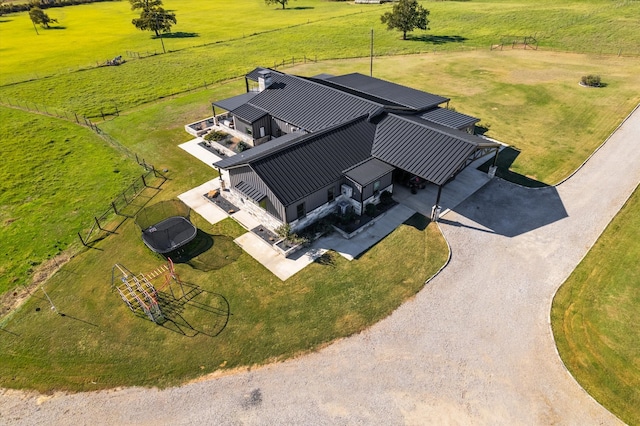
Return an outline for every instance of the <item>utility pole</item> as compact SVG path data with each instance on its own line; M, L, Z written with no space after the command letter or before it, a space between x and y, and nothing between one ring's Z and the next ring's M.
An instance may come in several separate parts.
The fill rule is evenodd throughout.
M373 60L374 32L373 27L371 30L370 50L370 77L372 77L373 64Z

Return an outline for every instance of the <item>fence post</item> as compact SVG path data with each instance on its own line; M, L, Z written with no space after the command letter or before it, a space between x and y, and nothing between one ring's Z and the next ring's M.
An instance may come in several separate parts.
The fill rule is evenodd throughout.
M103 230L103 227L102 229L99 221L98 218L94 216L95 221L98 228L98 229Z
M81 235L79 231L77 234L80 240L83 245L83 246L87 247L87 245Z
M111 205L114 211L114 213L118 215L119 213L117 209L114 200L113 202L112 200Z
M144 187L148 187L147 186L144 175L141 175L141 179L144 186Z

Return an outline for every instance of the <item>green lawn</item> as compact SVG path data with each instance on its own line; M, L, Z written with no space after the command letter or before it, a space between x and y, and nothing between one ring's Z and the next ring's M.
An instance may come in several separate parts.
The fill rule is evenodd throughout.
M551 315L553 330L559 352L567 367L582 386L597 400L628 424L640 424L640 328L638 324L638 311L640 304L640 226L640 193L638 189L607 228L594 247L559 290L554 299Z
M0 107L0 149L3 165L0 171L0 251L2 258L0 265L0 294L14 287L28 284L35 268L45 260L63 252L71 243L78 243L76 232L91 224L93 216L101 214L108 207L111 200L143 171L135 162L109 147L91 131L64 121Z
M96 117L117 111L121 114L98 125L139 157L169 172L156 201L169 199L215 176L215 171L175 146L188 139L182 125L210 114L210 102L243 92L243 80L228 80L260 65L269 66L290 58L316 57L323 61L286 69L299 74L369 72L369 35L375 29L375 76L447 96L458 111L480 117L492 136L523 151L512 166L513 171L552 184L574 170L604 139L640 100L639 2L598 0L553 2L490 0L424 3L431 12L431 30L402 42L398 33L385 31L378 16L391 6L369 6L319 0L296 0L289 11L265 6L263 0L200 2L188 0L164 5L176 11L178 21L173 36L164 40L171 53L128 61L124 66L82 69L120 54L160 50L160 41L132 27L128 1L49 9L61 28L35 33L25 13L0 18L0 103L20 101ZM133 315L110 289L111 267L118 261L136 272L150 272L162 263L145 248L131 220L91 250L77 251L75 234L142 170L90 131L65 121L0 107L0 147L4 163L0 192L0 251L5 257L0 268L0 291L30 283L33 268L69 247L76 256L46 283L46 289L64 316L55 315L39 291L21 309L0 321L0 386L15 388L90 390L126 385L167 386L217 370L287 358L366 328L385 316L422 287L424 280L443 264L447 249L436 229L403 226L361 258L350 263L333 254L283 283L231 243L242 230L230 220L212 227L196 216L202 246L213 240L211 248L192 262L196 268L178 265L182 279L202 290L186 307L174 301L174 322L162 328ZM540 42L540 51L488 51L503 35L535 35ZM599 89L581 89L576 83L586 73L600 74L607 87ZM608 55L553 54L554 49L603 53ZM411 275L385 266L402 262ZM229 323L224 326L226 303L230 306ZM425 256L414 256L417 247ZM333 58L363 58L329 61Z
M193 262L201 270L182 264L176 265L182 281L199 287L189 302L172 301L172 310L166 309L167 316L174 320L161 327L132 313L110 288L111 268L118 261L134 272L150 272L163 263L140 242L139 232L130 220L116 235L106 239L94 250L83 253L70 262L47 283L46 290L62 316L55 314L40 291L8 320L2 323L0 346L0 387L36 389L43 392L58 389L79 391L138 385L164 387L216 371L280 360L321 347L335 339L355 333L383 318L423 287L424 280L436 272L446 260L448 247L433 224L424 229L426 218L414 218L411 225L403 225L357 260L349 262L332 252L283 283L231 241L244 231L230 218L212 227L196 216L196 224L214 241L206 256ZM388 266L402 263L401 270Z

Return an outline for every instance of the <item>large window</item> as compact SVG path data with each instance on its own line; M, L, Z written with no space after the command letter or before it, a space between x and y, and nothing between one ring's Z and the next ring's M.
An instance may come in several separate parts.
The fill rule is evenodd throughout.
M376 194L379 190L380 186L380 181L375 181L373 187L374 194L375 192Z
M306 214L305 203L302 203L297 205L297 217L298 219L303 218Z

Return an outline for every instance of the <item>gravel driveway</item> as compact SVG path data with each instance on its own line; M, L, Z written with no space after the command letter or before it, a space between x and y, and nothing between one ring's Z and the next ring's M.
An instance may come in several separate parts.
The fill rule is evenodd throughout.
M0 391L0 423L17 424L328 424L555 424L615 424L620 422L586 394L564 368L557 354L549 324L549 311L554 292L579 262L640 181L640 109L636 111L575 176L559 186L535 190L523 188L495 179L443 218L441 227L452 248L452 262L414 298L395 311L392 315L361 334L340 341L316 353L294 360L161 391L135 388L83 394L44 397L12 391Z

